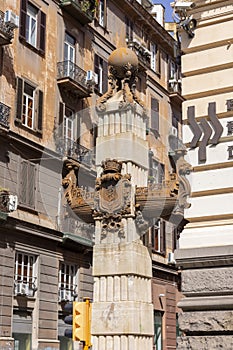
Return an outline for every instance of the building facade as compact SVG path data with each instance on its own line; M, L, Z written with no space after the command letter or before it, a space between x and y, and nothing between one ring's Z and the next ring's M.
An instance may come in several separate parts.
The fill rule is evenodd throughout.
M150 174L148 180L159 186L170 179L170 175L175 172L172 156L181 132L181 104L179 68L174 55L176 42L154 18L150 1L88 1L44 0L12 2L8 0L1 4L0 35L1 54L0 89L0 162L0 183L3 202L1 208L1 294L0 347L21 350L72 349L72 341L64 336L64 306L66 302L92 296L93 287L92 264L93 226L85 222L70 210L63 193L62 179L67 175L64 165L71 159L77 165L75 172L78 184L87 190L94 187L96 175L95 162L96 123L95 108L96 101L107 89L107 61L110 53L119 46L128 47L135 51L139 59L139 76L136 88L148 108L148 131ZM176 247L177 231L175 225L168 221L157 221L143 238L150 251L153 265L153 296L155 328L154 348L159 349L176 349L176 302L179 297L178 287L179 281L172 253ZM9 193L12 203L9 209Z
M178 349L217 349L221 347L225 349L231 349L233 345L232 330L232 294L233 290L232 281L232 227L233 222L232 199L232 177L233 173L232 162L232 128L233 118L232 109L233 87L231 78L232 70L232 33L230 29L233 21L233 9L231 1L195 1L193 8L187 12L187 19L195 19L196 27L191 36L187 31L184 26L180 28L182 56L182 94L186 100L183 104L183 138L188 150L187 157L193 168L193 172L190 178L192 193L190 201L192 206L186 211L185 217L190 221L181 234L180 247L176 254L177 266L181 269L182 281L182 291L185 297L178 304L182 309L179 320L179 325L183 334L178 340Z

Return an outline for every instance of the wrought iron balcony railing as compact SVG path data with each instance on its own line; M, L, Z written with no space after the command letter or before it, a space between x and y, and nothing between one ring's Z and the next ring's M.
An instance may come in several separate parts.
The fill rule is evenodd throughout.
M14 29L10 26L4 22L4 14L1 10L0 13L0 46L10 44L14 36Z
M173 78L175 79L169 79L168 85L168 89L170 93L177 93L181 94L181 80L179 79Z
M57 79L59 84L63 84L67 86L68 86L69 89L76 89L78 94L84 97L90 95L91 91L91 87L88 83L86 77L87 79L87 72L82 69L73 62L71 61L62 61L64 62L59 62L57 65Z
M84 164L90 167L93 165L93 161L94 157L93 156L93 152L87 148L72 140L64 138L65 139L59 139L56 143L56 151L64 157L66 156L78 161L79 163Z
M10 111L10 107L0 102L0 125L8 128L9 126Z
M91 23L93 19L96 5L94 0L60 0L60 6L69 13L81 23L84 24Z

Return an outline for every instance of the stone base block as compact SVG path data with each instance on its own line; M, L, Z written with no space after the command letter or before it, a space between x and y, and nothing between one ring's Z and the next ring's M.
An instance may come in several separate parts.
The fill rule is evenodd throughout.
M93 276L133 275L137 275L150 278L152 277L152 272L151 259L148 252L147 248L141 244L132 242L133 243L112 244L96 246L94 247L93 262Z
M189 336L179 337L177 340L177 350L217 350L221 349L226 350L232 350L233 348L233 336L228 335L230 336Z
M98 302L92 304L92 328L91 332L94 337L98 335L102 336L115 335L132 335L149 336L153 336L154 331L153 326L153 305L148 303L143 303L131 301L119 302Z

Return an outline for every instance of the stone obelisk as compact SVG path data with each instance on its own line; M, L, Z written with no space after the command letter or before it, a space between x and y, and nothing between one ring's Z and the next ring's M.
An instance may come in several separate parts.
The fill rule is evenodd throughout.
M146 115L144 106L136 94L135 87L138 59L132 50L120 47L109 56L109 91L97 101L96 110L98 121L98 133L96 151L97 178L94 199L95 241L93 254L94 298L92 306L92 334L93 350L150 350L153 346L153 310L151 290L152 266L148 251L141 241L142 228L146 226L135 202L135 192L136 186L147 186L148 168L148 145L146 139Z

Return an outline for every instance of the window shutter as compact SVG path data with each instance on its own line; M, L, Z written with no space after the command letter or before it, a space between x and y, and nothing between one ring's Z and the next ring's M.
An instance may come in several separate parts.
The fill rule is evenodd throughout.
M166 222L162 220L160 220L160 252L163 254L165 254L166 246Z
M107 28L107 0L104 0L104 27Z
M64 120L65 108L65 104L62 102L60 102L59 105L59 113L58 128L59 132L58 133L60 137L63 137L63 126L64 128L63 124Z
M22 79L18 77L17 80L17 93L16 110L16 114L15 119L18 121L22 121L22 105L23 89L23 81Z
M94 72L98 74L99 76L99 57L96 53L94 56Z
M26 23L27 7L27 0L21 0L20 18L20 24L19 33L20 37L26 40Z
M156 99L152 97L151 100L151 127L152 131L156 132L157 136L156 134L157 137L159 133L159 101Z
M103 60L103 88L102 90L104 94L108 89L108 65L107 61Z
M39 45L39 49L43 54L45 51L45 42L46 24L46 14L41 11L39 11L39 24L38 29L39 31L38 36L39 40L38 47Z
M43 93L40 89L38 92L39 93L38 98L38 107L37 124L37 131L41 132L42 134L43 120Z
M99 83L100 79L99 74L100 76L99 67L99 62L100 58L96 53L94 56L94 71L98 76L98 91L99 89Z
M29 207L34 208L35 206L35 192L36 174L36 165L32 163L28 162L28 170L27 185L28 199L27 197L28 202L27 203Z
M21 162L20 177L20 191L19 200L21 204L27 204L27 161L23 161Z
M161 53L159 49L157 49L156 56L156 71L159 75L161 72Z

